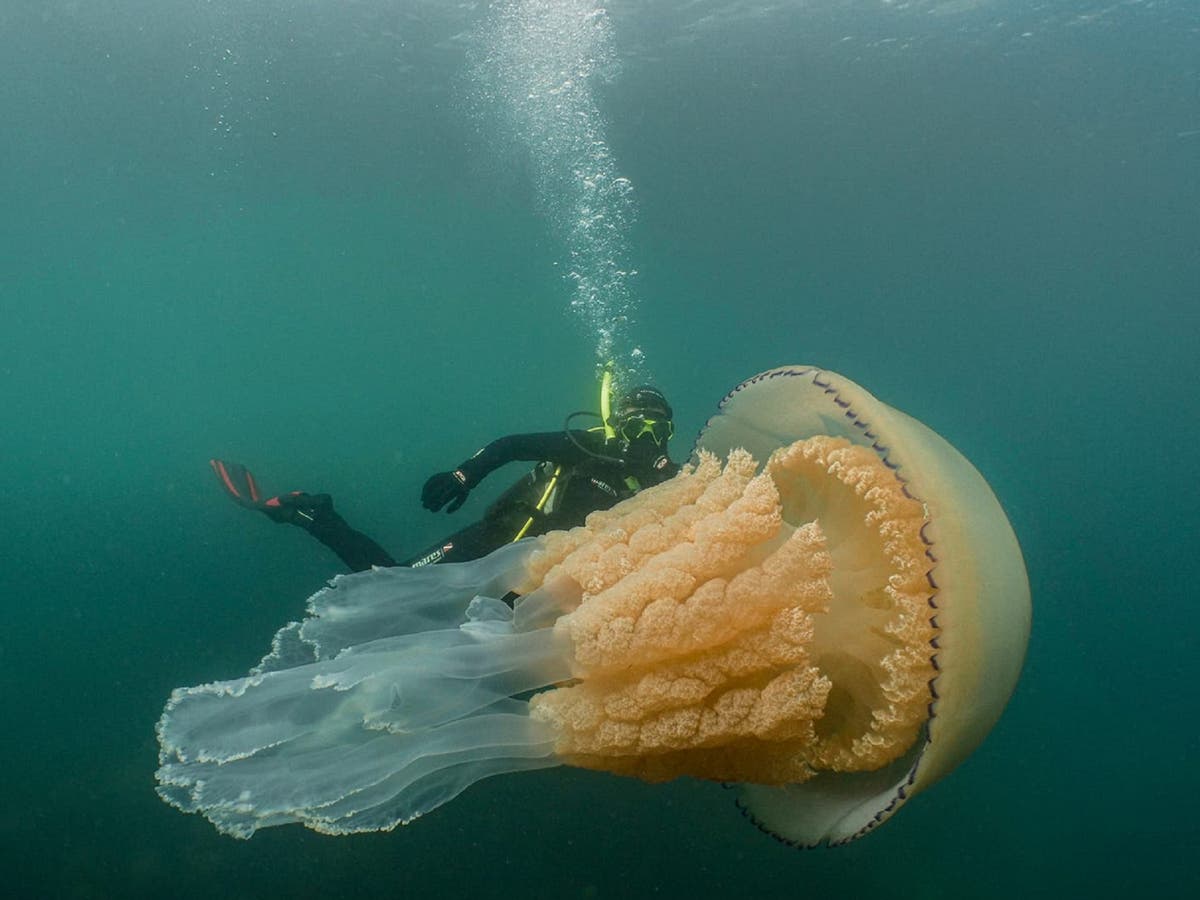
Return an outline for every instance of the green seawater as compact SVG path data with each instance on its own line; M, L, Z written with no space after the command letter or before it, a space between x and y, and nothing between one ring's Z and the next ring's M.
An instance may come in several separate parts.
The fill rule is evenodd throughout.
M769 366L811 362L843 373L946 436L986 475L1009 514L1029 564L1035 623L1024 675L998 727L965 765L874 834L842 849L797 851L756 831L719 786L682 782L657 787L566 769L494 778L394 833L331 839L291 826L235 841L157 799L155 723L172 688L241 675L340 564L304 534L247 513L222 498L206 462L213 455L251 465L267 490L329 491L346 518L401 556L468 522L517 471L500 473L455 517L425 513L417 501L423 481L502 433L558 429L566 412L597 406L595 323L577 310L564 227L577 202L539 175L538 151L481 99L478 60L500 6L412 0L96 0L4 0L0 20L0 558L3 576L0 852L6 897L470 897L1188 897L1200 895L1195 865L1198 736L1196 450L1200 443L1200 15L1193 1L733 2L615 2L607 7L607 61L594 76L593 124L633 195L618 247L633 310L615 331L676 405L677 459L729 388Z

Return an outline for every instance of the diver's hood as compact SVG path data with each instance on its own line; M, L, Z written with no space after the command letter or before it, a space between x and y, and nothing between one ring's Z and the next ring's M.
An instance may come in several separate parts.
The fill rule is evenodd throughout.
M662 392L650 385L639 385L623 394L617 401L614 411L617 418L626 418L633 415L639 415L654 419L673 419L673 410Z

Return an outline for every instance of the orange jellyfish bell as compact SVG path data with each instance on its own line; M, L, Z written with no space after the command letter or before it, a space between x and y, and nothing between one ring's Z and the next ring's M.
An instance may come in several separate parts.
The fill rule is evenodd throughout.
M259 828L296 821L328 834L387 829L422 815L489 774L568 764L656 781L685 776L743 784L743 806L761 827L796 844L839 843L864 834L967 756L995 723L1017 679L1029 631L1029 592L1019 548L1001 508L978 472L938 435L838 375L792 366L763 373L731 391L699 438L692 462L678 477L588 518L585 526L513 544L471 563L342 575L310 600L309 617L278 632L270 654L247 677L174 691L160 722L160 796L187 811L201 812L224 832L247 838ZM499 598L519 593L512 609Z
M1008 519L985 479L953 446L920 422L884 404L847 377L812 367L795 366L773 369L751 378L730 392L698 440L698 448L720 454L738 446L761 458L800 438L829 434L870 450L925 510L921 536L926 545L929 619L936 632L930 641L930 662L935 672L926 689L927 706L919 737L904 754L879 771L847 777L835 772L823 772L802 783L783 787L744 785L741 801L747 813L763 828L797 844L838 843L858 838L890 817L905 801L946 775L975 749L997 721L1018 679L1028 640L1031 616L1030 593L1022 554ZM784 515L805 518L804 500Z

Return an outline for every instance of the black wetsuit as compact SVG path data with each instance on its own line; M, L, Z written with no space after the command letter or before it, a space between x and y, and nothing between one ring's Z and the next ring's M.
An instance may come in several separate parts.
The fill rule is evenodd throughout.
M642 442L626 451L624 462L607 461L587 453L579 445L601 456L622 457L619 442L605 440L603 432L575 430L569 436L564 431L512 435L495 440L458 466L472 488L499 467L514 461L533 461L539 464L510 487L486 511L483 518L399 564L372 539L350 527L328 504L312 510L312 521L298 523L337 554L353 572L374 566L416 566L477 559L522 535L526 537L581 525L590 512L610 507L643 489L671 478L680 467L667 456L665 449ZM546 495L553 478L554 488Z

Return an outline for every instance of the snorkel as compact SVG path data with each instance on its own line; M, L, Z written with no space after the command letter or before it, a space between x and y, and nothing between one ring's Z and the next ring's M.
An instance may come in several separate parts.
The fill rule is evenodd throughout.
M616 432L611 420L611 392L613 377L613 364L610 360L605 366L601 382L600 413L605 433L606 442L612 440L616 437Z
M611 397L614 374L613 362L609 361L605 365L601 380L600 412L598 416L602 422L606 445L617 438L616 430L611 421ZM564 421L564 432L570 441L580 450L591 457L608 462L624 465L627 461L622 457L597 453L583 446L571 432L571 421L579 416L589 416L596 417L597 413L583 410L570 413Z

